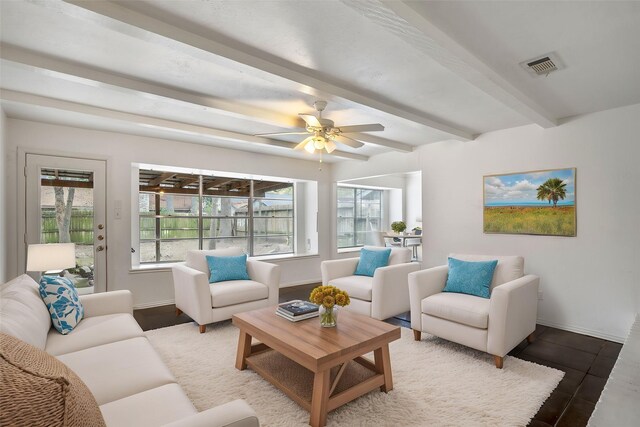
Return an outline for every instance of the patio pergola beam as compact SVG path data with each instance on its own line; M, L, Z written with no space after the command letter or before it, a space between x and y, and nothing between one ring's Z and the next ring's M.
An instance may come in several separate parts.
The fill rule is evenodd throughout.
M54 179L41 179L41 186L52 187L61 187L84 188L93 188L93 182L81 181L68 180Z
M164 181L172 178L177 174L173 173L163 173L161 174L155 178L149 181L148 185L151 186L155 186L160 184Z
M165 187L155 186L148 186L142 185L138 187L140 192L153 193L179 194L182 195L193 195L197 196L199 193L198 189L180 188ZM249 191L236 191L214 190L206 190L202 192L204 195L219 196L245 197L249 197Z

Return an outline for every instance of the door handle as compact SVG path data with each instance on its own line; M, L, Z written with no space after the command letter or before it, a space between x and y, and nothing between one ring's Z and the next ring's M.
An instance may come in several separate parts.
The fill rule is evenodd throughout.
M99 252L105 250L105 247L101 245L100 245L96 247L96 252Z

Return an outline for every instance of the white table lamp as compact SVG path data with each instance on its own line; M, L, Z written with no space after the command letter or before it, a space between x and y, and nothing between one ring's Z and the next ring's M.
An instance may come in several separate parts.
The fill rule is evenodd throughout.
M51 270L61 270L76 266L75 247L75 243L53 243L49 244L32 244L28 246L27 261L26 270L34 272L45 272Z

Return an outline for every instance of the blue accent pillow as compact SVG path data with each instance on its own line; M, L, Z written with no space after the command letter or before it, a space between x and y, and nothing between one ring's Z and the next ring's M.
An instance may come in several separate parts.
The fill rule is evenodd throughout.
M210 273L209 283L214 283L233 280L250 280L246 266L247 255L246 254L239 256L211 256L207 255L206 259L209 267Z
M53 326L63 335L70 333L82 319L84 315L84 309L79 299L78 292L70 280L64 277L56 276L45 276L41 278L39 286L39 292L41 297L48 308L52 321Z
M447 262L449 267L447 281L443 292L463 293L484 298L490 298L490 286L492 281L495 268L498 262L497 260L477 262L464 261L449 257Z
M371 250L363 248L360 253L360 258L356 270L354 274L357 275L368 276L373 277L376 269L380 267L384 267L388 265L389 257L391 252L391 248L379 250Z

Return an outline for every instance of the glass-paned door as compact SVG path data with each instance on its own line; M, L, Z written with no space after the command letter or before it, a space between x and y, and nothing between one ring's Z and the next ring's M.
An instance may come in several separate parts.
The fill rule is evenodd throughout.
M80 294L106 291L106 249L105 180L106 166L105 161L27 154L26 163L26 243L74 243L76 252L76 266L49 274L62 274L73 282Z

